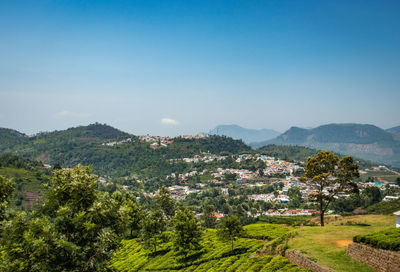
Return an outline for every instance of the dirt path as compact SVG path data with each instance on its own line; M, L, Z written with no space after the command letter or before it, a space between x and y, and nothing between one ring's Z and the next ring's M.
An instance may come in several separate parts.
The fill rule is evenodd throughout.
M347 248L347 246L352 243L354 242L351 240L337 240L333 243L336 245L340 247L344 247Z

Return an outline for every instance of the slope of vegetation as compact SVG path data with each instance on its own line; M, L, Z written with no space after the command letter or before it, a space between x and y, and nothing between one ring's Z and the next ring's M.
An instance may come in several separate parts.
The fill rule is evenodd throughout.
M42 185L49 181L51 173L50 170L45 169L41 163L24 158L15 155L9 154L5 154L0 156L0 175L7 178L11 178L15 183L15 189L12 196L11 201L11 206L15 208L20 209L24 207L23 195L27 192L38 194L42 194L44 189Z
M244 227L245 233L243 237L260 240L272 240L280 237L292 230L294 229L292 228L279 225L275 224L259 223L258 224L254 224L248 225Z
M378 214L389 214L389 215L396 211L400 210L400 199L397 200L393 201L391 201L379 202L368 207L367 206L367 211L371 213Z
M15 130L4 128L0 128L0 152L9 152L13 150L15 149L13 148L20 148L29 141L27 136L26 135Z
M176 270L183 271L294 271L308 271L292 264L286 259L280 256L260 256L255 253L262 249L266 243L261 241L244 238L239 238L235 243L235 249L232 251L229 243L222 242L217 238L215 230L207 229L201 243L202 247L199 251L193 253L185 258L172 250L171 242L163 244L158 253L154 255L145 250L141 242L135 239L131 240L123 241L122 246L116 253L110 263L110 267L118 271L172 271ZM247 230L251 233L257 234L261 225L259 226L248 226ZM283 228L282 232L286 232L287 228Z
M379 249L383 249L396 251L400 251L400 228L390 228L378 232L362 235L358 235L353 238L354 243L355 242L367 244L371 246Z
M135 136L118 130L109 126L96 123L88 126L83 126L60 131L39 134L33 137L25 137L15 131L2 129L0 136L0 151L9 151L36 160L54 165L58 163L65 167L73 167L78 164L93 165L93 169L101 175L107 175L113 177L121 177L128 176L132 173L147 177L161 177L175 171L180 172L188 168L188 164L183 162L171 163L169 159L188 157L205 152L216 154L234 154L251 150L243 142L222 136L212 136L202 139L195 139L175 138L172 144L155 150L150 148L150 144L142 142ZM129 139L129 141L113 146L103 144L109 142ZM9 143L13 138L15 142Z

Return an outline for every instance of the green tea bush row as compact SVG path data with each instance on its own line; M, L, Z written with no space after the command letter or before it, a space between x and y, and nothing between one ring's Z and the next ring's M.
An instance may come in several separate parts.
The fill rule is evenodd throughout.
M243 235L243 237L254 239L263 240L272 240L282 236L293 229L293 228L283 226L275 224L272 224L261 223L257 224L254 224L246 226L244 228L246 232Z
M186 258L177 254L172 248L172 243L166 243L160 246L159 253L154 255L149 251L144 249L141 242L137 239L127 241L123 241L121 248L117 251L109 264L110 269L117 272L150 271L194 271L198 272L225 271L236 271L240 272L249 271L287 271L300 272L307 271L289 263L289 261L283 257L263 256L254 257L255 253L261 250L264 246L266 242L245 238L241 238L236 241L233 252L229 243L222 242L218 239L214 230L206 230L202 242L203 247L200 251L193 252ZM260 226L250 227L257 230Z
M292 226L298 226L307 224L307 221L312 217L308 216L261 216L260 218L259 216L259 221L267 223L276 224L282 224Z
M370 234L362 235L358 235L353 238L354 243L355 242L367 244L375 248L396 251L400 251L400 228L392 228Z

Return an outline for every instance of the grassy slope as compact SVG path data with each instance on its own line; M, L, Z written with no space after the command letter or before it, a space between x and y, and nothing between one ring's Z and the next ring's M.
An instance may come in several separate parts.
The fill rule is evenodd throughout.
M263 248L265 242L257 240L242 238L235 242L235 249L232 253L229 243L224 243L218 240L215 234L215 230L206 230L202 244L203 248L186 259L171 250L171 243L167 243L160 248L160 253L153 257L147 250L143 249L142 244L136 240L132 240L124 241L120 250L116 253L111 262L110 266L117 271L169 271L173 270L186 271L289 271L307 271L289 263L288 260L280 256L253 256L256 252ZM269 229L261 224L246 227L249 236L258 236L261 229ZM285 233L291 228L285 228L279 231L274 225L273 238Z
M341 220L327 224L325 227L302 227L297 229L298 235L289 242L289 249L295 249L300 250L306 255L316 260L320 264L331 268L337 271L361 271L374 271L374 270L353 260L345 254L348 242L351 242L354 236L360 234L366 234L388 228L394 226L395 217L390 215L366 215L362 216L357 216L347 217ZM348 221L371 224L370 226L345 225Z

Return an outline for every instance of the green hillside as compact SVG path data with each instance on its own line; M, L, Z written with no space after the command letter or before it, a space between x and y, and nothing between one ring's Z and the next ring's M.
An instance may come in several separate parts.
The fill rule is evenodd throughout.
M157 254L153 255L143 248L142 244L138 239L123 241L122 246L115 254L110 263L110 267L116 271L132 272L136 271L242 271L308 271L291 264L288 260L281 256L275 256L265 255L258 253L265 245L265 241L246 238L240 238L235 243L235 249L231 252L231 247L229 243L225 243L218 240L215 230L206 229L201 244L203 248L185 258L172 250L172 243L165 243ZM246 229L249 236L258 236L261 228L267 234L271 228L275 234L273 238L279 238L290 230L289 228L281 227L277 225L273 226L268 224L247 225ZM283 228L278 231L277 228Z
M51 173L50 170L45 169L41 163L17 156L9 154L0 155L0 175L12 179L15 183L15 189L11 201L11 206L17 209L30 209L34 203L34 200L43 194L43 185L49 181Z
M150 148L150 143L141 142L138 137L118 130L107 125L97 123L87 126L83 126L60 131L41 133L33 137L24 137L14 131L3 129L2 139L0 136L0 150L11 152L35 160L53 165L58 163L65 167L72 167L78 164L92 165L94 170L101 175L105 175L113 177L122 177L134 174L149 177L158 177L167 175L172 172L184 170L188 165L184 163L172 164L168 160L172 159L193 156L202 152L210 152L214 154L234 154L251 149L241 141L222 136L212 136L205 138L196 139L174 138L172 143L164 147L154 149ZM112 146L105 145L110 142L121 142Z
M12 151L16 148L23 148L24 144L25 144L29 142L27 135L26 135L15 130L4 128L0 128L0 152L8 152Z

